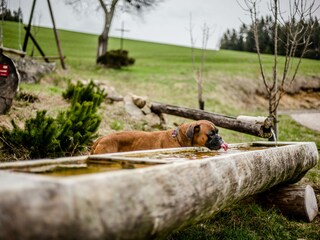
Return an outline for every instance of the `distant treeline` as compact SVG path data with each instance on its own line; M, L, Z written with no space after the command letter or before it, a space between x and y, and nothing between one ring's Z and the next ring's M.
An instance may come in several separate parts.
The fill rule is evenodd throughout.
M220 49L226 49L242 51L256 52L256 50L254 38L253 25L242 24L239 31L237 31L234 29L226 31L220 41ZM274 42L273 38L274 34L273 27L274 29L272 16L268 16L266 17L262 17L258 22L259 39L260 45L260 49L261 53L272 54L274 53ZM317 18L308 20L315 23L315 29L311 36L311 43L309 47L307 52L304 57L314 59L320 59L320 31L319 22ZM286 32L285 29L286 25L282 26L279 26L278 35L281 40L278 43L278 55L285 55ZM300 56L303 48L303 46L301 45L297 47L296 56ZM304 21L302 24L307 25ZM305 32L300 33L305 35Z
M22 23L22 17L23 17L21 8L19 7L17 11L15 11L11 12L10 9L5 9L3 13L0 14L0 18L2 21L2 17L4 21L12 21L17 22L21 21Z

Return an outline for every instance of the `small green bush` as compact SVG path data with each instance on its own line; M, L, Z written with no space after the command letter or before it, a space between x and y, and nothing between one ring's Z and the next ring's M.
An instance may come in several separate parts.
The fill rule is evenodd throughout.
M68 111L60 113L57 118L58 124L59 122L60 131L56 138L59 143L59 148L58 150L66 155L72 155L77 152L82 151L93 139L97 137L96 132L101 122L101 117L96 113L98 108L98 104L99 98L94 98L92 102L88 102L86 101L81 104L77 102L73 103L71 107Z
M134 64L135 60L134 58L130 58L128 55L128 51L118 49L120 50L111 50L107 52L103 55L99 57L98 56L97 63L109 68L121 69L123 67L129 66Z
M101 117L96 113L105 96L105 92L96 89L98 87L91 84L85 86L78 84L71 87L74 93L70 94L71 105L69 109L59 113L57 117L53 118L46 115L46 111L38 111L35 117L25 121L24 129L20 128L12 119L13 130L4 129L0 131L0 137L4 150L14 155L18 158L29 158L34 159L38 158L68 156L73 155L82 150L96 137L96 133L101 121Z
M88 101L89 102L94 100L92 99L99 97L97 104L100 105L104 99L107 95L104 91L104 89L100 89L93 81L90 81L90 83L86 85L78 81L76 84L71 83L71 81L69 81L68 86L65 92L62 93L62 96L66 99L79 102L80 103L84 103L82 102Z
M111 123L110 128L117 131L122 130L123 130L123 123L117 120L115 120Z
M55 134L57 127L56 121L52 118L46 116L46 111L38 111L35 118L32 118L25 121L25 128L21 129L15 122L14 120L11 121L13 128L11 131L7 129L3 129L0 133L0 139L2 143L5 150L19 158L22 157L28 157L25 155L29 155L29 158L38 158L46 156L48 152L49 153L54 152L56 147Z

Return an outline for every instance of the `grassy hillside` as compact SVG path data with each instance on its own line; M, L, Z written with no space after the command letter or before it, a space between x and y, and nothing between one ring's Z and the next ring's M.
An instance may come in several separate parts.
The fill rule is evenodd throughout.
M125 95L131 92L135 94L148 96L151 101L157 101L189 107L197 107L197 86L193 77L190 48L130 40L124 40L125 49L129 49L129 55L135 58L136 62L134 66L120 71L104 69L95 65L95 58L97 42L96 35L59 30L59 35L63 51L66 57L67 71L59 71L59 76L76 80L96 79L112 85L120 94ZM206 103L206 110L223 114L236 115L244 114L251 115L267 115L267 108L266 101L260 103L256 98L256 89L262 85L257 60L257 54L232 51L207 51L204 78L204 99ZM47 56L57 56L57 50L52 29L38 27L36 37ZM14 48L18 48L18 24L11 22L4 22L4 46ZM320 61L304 60L299 73L299 78L308 80L314 76L320 77ZM264 55L263 58L266 64L267 74L271 75L273 60L272 55ZM117 49L120 43L118 38L111 38L109 49ZM242 140L253 138L240 136L234 137L226 131L227 136L231 135L230 141L237 141L238 137ZM32 43L30 39L27 52L31 53ZM200 59L200 50L196 50L196 57ZM309 140L320 141L318 134L316 139L304 139ZM283 136L289 141L288 136ZM35 54L40 55L36 50ZM280 65L283 63L280 58Z
M32 110L42 108L48 109L51 113L58 110L65 105L60 97L68 79L75 80L86 80L91 79L98 80L114 87L118 93L125 95L131 92L138 95L148 96L150 100L189 107L197 107L197 87L193 76L191 60L191 49L184 47L130 40L124 40L124 47L129 51L129 55L137 60L135 65L129 68L121 70L108 70L95 65L95 57L98 37L94 35L60 30L59 34L63 51L66 57L67 72L58 68L57 72L46 77L38 84L21 84L21 89L40 96L41 102L28 107ZM267 115L266 101L256 96L256 91L261 85L260 76L256 54L232 51L207 51L204 81L204 97L206 110L236 116L241 114L256 115ZM214 218L171 236L171 239L293 239L301 238L308 239L316 239L320 235L319 218L312 224L307 224L288 220L273 211L267 211L255 206L243 204L238 207L226 210ZM304 128L295 122L288 116L280 116L280 140L289 141L315 141L320 147L320 133ZM45 28L39 28L36 37L47 56L57 55L57 51L52 30ZM298 75L300 79L307 81L315 77L320 79L320 61L304 60ZM12 48L18 48L18 24L10 22L4 22L4 46ZM222 129L221 134L227 142L240 142L262 139ZM104 128L113 124L123 125L128 119L122 119L118 112L110 113L114 107L107 105L102 111L107 112L110 119L104 119ZM319 167L305 178L320 194L320 165ZM28 116L28 112L23 112L26 106L16 105L10 112L11 116L22 120ZM265 54L263 58L266 64L267 72L270 76L274 57ZM111 38L109 49L117 49L120 44L118 38ZM167 117L172 121L180 122L184 119ZM29 41L27 53L30 53L33 42ZM200 50L196 50L197 56L200 57ZM279 65L283 64L282 58ZM265 229L269 231L267 236Z

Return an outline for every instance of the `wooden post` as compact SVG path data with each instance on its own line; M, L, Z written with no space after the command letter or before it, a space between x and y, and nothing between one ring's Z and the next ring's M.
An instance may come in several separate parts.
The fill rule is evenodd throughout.
M162 113L183 117L196 120L200 120L203 119L211 121L216 125L220 127L240 132L260 137L265 138L269 138L271 135L271 129L272 125L267 118L263 124L259 123L255 123L244 121L239 120L234 117L227 116L201 110L182 107L165 104L157 103L153 102L151 105L151 111L157 114Z
M36 40L30 32L28 33L30 34L28 34L31 39L38 50L43 58L46 62L50 62L49 61L46 57L45 54L38 43L37 42ZM28 31L28 28L26 27L23 28L27 31Z
M54 33L55 37L58 50L60 58L61 65L64 70L66 69L65 63L64 62L64 58L62 50L60 43L58 34L55 24L55 22L52 9L51 5L50 0L47 0L48 4L51 17L52 20Z
M120 45L120 49L122 52L123 48L123 42L124 32L129 32L129 30L125 29L124 26L124 22L122 22L121 27L120 29L116 29L117 31L121 31Z
M278 208L283 215L310 222L317 216L318 212L318 208L317 201L315 193L313 189L310 185L286 185L284 186L276 187L258 195L258 201L264 206L270 208Z
M28 39L30 35L31 26L34 10L36 2L36 0L34 0L32 6L30 15L29 22L27 27L25 27L26 31L23 47L22 49L24 51L22 52L26 52L27 47Z

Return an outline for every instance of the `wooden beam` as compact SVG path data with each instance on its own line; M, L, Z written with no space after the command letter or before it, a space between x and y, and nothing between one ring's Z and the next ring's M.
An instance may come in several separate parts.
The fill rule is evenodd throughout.
M35 8L36 0L33 0L33 2L32 6L29 20L28 25L29 26L25 27L26 31L23 47L24 48L22 48L24 52L26 52L29 36L30 36L31 26L34 10Z
M4 52L15 54L23 57L26 55L26 52L15 49L13 49L5 47L1 46L3 47L0 47L1 51L2 49L3 51Z
M37 42L36 40L30 32L29 31L29 35L35 46L38 50L42 56L45 61L48 62L50 61L46 58L46 57L40 46ZM27 27L24 27L25 30L28 31Z
M271 131L272 123L271 119L267 118L263 124L259 123L255 123L251 122L238 120L237 118L205 111L201 110L182 107L159 103L153 102L151 104L151 111L157 114L163 113L182 117L197 120L205 119L211 121L216 125L220 127L240 132L256 136L263 138L270 138L272 135Z
M46 59L51 60L55 60L60 59L60 56L46 56ZM32 58L37 59L44 58L41 56L42 57L39 56L32 56ZM67 56L63 56L63 59L67 58L65 57Z
M47 0L49 8L51 18L53 25L53 29L54 33L57 46L60 58L61 65L63 69L66 69L66 66L64 62L64 58L58 34L55 24L55 22L52 9L50 1L51 0Z

